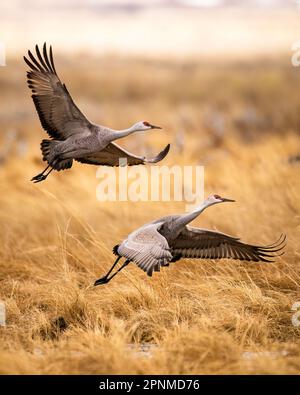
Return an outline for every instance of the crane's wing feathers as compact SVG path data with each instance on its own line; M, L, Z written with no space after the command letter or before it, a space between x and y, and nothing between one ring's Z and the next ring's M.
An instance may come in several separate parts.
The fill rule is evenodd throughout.
M174 255L173 261L183 258L221 259L223 258L227 258L251 261L261 261L268 262L273 261L267 258L273 258L278 255L278 252L284 248L284 242L286 237L282 235L278 241L271 245L267 246L257 246L243 243L237 238L218 232L186 226L184 230L179 235L174 242L170 245L172 254Z
M143 164L148 163L156 163L162 160L168 153L170 148L170 143L158 155L153 158L148 158L138 156L133 154L114 143L110 143L106 148L98 152L88 156L80 158L75 158L78 162L97 165L118 166L120 163L126 165L130 166Z
M27 83L32 92L32 97L42 126L52 138L59 140L63 140L74 134L81 133L90 134L90 123L75 104L65 85L60 80L56 72L53 59L52 47L50 45L49 57L47 51L46 42L43 47L43 56L36 44L36 57L28 50L28 58L24 57L25 62L31 68L27 73L28 80Z
M122 242L118 248L118 254L119 254L134 262L151 277L153 272L154 271L160 271L160 267L168 264L172 258L167 240L158 232L163 223L149 224L130 234L126 240Z

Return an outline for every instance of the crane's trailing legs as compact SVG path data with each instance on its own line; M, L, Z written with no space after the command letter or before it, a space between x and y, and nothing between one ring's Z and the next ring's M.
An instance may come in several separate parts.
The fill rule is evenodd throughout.
M99 279L94 283L94 287L95 286L108 283L113 277L117 274L130 263L130 260L128 258L124 263L114 274L109 277L109 275L112 271L118 262L122 257L120 256L119 255L111 268L106 275Z
M35 183L40 182L46 179L51 172L52 172L53 168L52 168L47 172L49 173L43 174L49 169L50 165L49 165L43 170L44 171L40 173L32 178L31 181L33 181Z

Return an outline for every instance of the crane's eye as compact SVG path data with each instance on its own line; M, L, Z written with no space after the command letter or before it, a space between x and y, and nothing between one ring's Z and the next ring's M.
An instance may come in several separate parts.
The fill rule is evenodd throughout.
M215 194L214 197L216 199L221 199L221 197L219 195Z
M146 121L143 122L144 126L149 127L150 127L150 123Z

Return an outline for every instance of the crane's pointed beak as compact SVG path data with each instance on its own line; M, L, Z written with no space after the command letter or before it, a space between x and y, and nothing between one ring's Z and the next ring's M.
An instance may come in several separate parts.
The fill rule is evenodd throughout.
M151 129L162 129L162 127L154 125L150 125Z
M222 198L222 202L235 202L235 200L226 198Z

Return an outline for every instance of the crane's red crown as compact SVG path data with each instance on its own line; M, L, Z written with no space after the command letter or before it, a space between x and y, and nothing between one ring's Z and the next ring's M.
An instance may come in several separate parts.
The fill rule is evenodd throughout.
M143 123L146 127L150 127L151 126L149 122L145 121L143 121Z
M213 195L215 199L222 199L221 196L220 196L216 194Z

